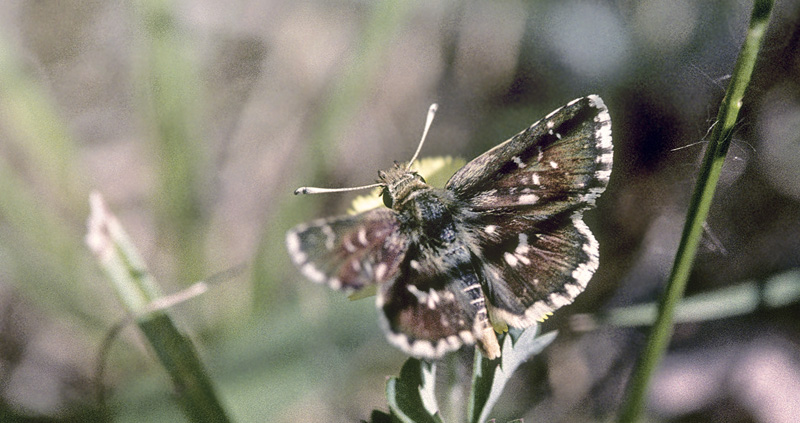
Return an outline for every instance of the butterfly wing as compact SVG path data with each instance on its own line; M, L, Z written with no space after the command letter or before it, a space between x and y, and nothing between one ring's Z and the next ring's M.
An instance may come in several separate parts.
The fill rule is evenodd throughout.
M446 187L475 212L471 224L477 239L477 251L481 251L490 314L493 320L503 322L515 327L527 327L559 307L570 303L583 290L598 266L598 243L582 219L582 214L604 190L609 180L613 159L610 116L601 99L596 96L588 96L571 102L520 133L470 162L449 180Z
M503 322L513 327L523 328L541 320L555 310L572 302L585 288L599 264L598 243L579 213L569 214L560 214L546 221L532 222L520 217L499 216L491 221L500 228L491 236L482 237L480 247L484 253L484 272L487 283L486 293L491 317L495 322Z
M408 240L400 234L397 213L386 208L371 210L358 215L316 220L310 223L298 225L287 233L286 242L292 261L306 277L317 283L325 283L334 289L357 290L372 284L385 282L396 277L408 246Z
M491 359L499 356L499 345L489 322L478 269L475 267L476 261L467 247L462 245L448 251L444 256L431 252L410 251L402 270L403 277L382 286L378 294L377 303L382 325L390 342L409 354L420 358L435 359L442 357L445 353L459 349L464 344L468 345L477 342Z
M610 118L606 107L597 95L578 99L555 111L505 142L493 148L470 162L452 176L445 187L454 192L458 198L468 201L473 208L478 211L521 213L531 217L544 219L564 210L586 208L604 190L610 176L613 156Z

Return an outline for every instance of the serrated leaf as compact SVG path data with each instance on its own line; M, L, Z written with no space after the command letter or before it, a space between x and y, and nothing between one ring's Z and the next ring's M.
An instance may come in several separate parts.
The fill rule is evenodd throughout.
M409 358L404 364L398 377L392 377L387 381L386 394L389 407L393 415L399 420L406 423L443 423L438 413L438 407L435 397L435 364L424 362L414 358Z
M474 365L472 389L468 406L468 422L473 423L483 422L487 420L490 412L500 397L505 386L515 371L521 364L540 352L556 338L557 330L538 337L538 325L523 331L511 329L504 338L500 358L489 360L477 351Z

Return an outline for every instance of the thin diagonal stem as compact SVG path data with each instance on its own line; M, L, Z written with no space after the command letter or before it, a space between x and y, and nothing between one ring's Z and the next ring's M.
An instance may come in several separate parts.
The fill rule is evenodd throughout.
M668 345L672 332L672 324L675 307L683 295L693 264L705 221L708 214L737 118L742 105L743 96L750 80L760 46L767 27L773 4L773 0L755 0L749 28L737 61L729 87L718 114L718 121L713 130L691 201L683 232L666 290L660 300L658 316L648 338L647 344L638 361L628 388L626 401L621 411L619 421L624 422L635 422L639 420L643 410L650 378L660 361Z

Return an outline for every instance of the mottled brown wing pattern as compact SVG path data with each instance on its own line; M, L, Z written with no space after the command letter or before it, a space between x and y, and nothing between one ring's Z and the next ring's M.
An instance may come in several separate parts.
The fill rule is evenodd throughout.
M376 209L354 216L345 216L329 219L321 219L305 224L298 225L287 233L286 242L290 257L294 263L307 278L318 283L325 283L334 289L342 289L348 291L358 290L372 284L385 282L396 277L408 246L408 239L400 234L399 229L400 225L395 212L389 209Z
M545 317L554 310L573 301L585 288L599 264L599 249L597 241L582 219L583 211L594 206L595 199L604 191L610 176L613 160L609 113L598 96L589 96L572 102L469 163L452 177L447 186L475 212L471 225L478 240L476 250L481 251L489 311L493 320L515 327L526 327Z

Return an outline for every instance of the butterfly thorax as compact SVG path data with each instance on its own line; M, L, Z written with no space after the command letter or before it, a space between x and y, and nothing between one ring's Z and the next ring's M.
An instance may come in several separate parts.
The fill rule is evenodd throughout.
M434 246L441 247L456 242L458 227L458 217L461 213L456 200L451 193L445 190L436 189L426 184L423 178L415 172L406 170L400 166L396 166L388 171L380 172L381 182L385 183L384 202L401 215L407 226L422 229L414 232L420 237L416 240L425 246Z

